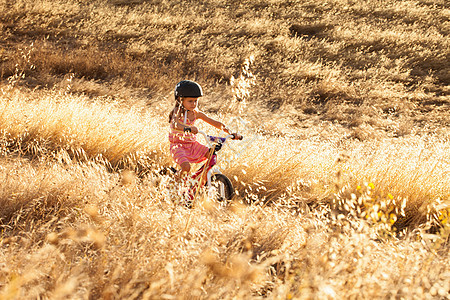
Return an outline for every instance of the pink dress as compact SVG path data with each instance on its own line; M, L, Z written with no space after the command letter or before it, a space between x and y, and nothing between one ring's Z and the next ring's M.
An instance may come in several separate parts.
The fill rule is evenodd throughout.
M169 134L170 150L171 154L175 162L180 165L185 162L194 163L198 163L206 159L206 154L209 150L208 147L200 143L196 139L196 135L189 132L185 132L172 128ZM195 118L192 122L186 119L186 125L191 126L195 124Z

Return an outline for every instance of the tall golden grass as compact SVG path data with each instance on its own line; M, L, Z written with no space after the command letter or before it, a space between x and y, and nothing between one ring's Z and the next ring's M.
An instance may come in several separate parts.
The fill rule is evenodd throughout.
M448 210L444 206L449 194L448 162L449 144L434 137L392 138L362 142L357 140L319 139L300 140L286 137L266 137L253 142L239 159L225 171L233 179L240 195L230 207L224 209L205 198L192 211L178 205L176 187L169 178L151 173L139 179L129 172L111 172L110 164L123 162L115 168L155 168L171 160L162 148L167 147L165 117L137 113L134 107L123 108L107 101L90 102L82 97L53 92L22 92L15 90L2 95L3 158L2 163L2 224L3 270L2 297L7 299L43 297L56 298L156 298L169 296L202 298L253 297L371 297L397 295L404 297L445 296L448 291L447 263L448 259ZM442 231L427 232L427 225ZM19 253L28 253L25 262ZM411 279L412 274L419 274L420 279ZM146 164L135 164L141 158ZM386 210L393 204L397 210ZM122 161L116 157L133 158Z
M119 0L71 1L0 1L0 231L0 299L353 299L357 298L444 299L450 296L449 249L450 184L448 18L450 9L446 1L238 1L171 1ZM178 80L188 78L199 81L206 92L199 105L211 115L231 124L237 116L247 123L238 127L247 139L232 142L232 148L245 150L237 158L226 146L219 154L224 173L233 181L238 195L226 206L202 194L193 210L179 205L178 186L170 175L159 174L160 168L173 165L168 149L167 114L173 106L173 86ZM214 133L213 128L199 123L200 129Z

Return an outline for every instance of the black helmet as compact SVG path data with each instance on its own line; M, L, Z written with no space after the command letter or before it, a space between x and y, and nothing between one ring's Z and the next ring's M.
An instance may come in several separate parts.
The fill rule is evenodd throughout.
M193 81L187 80L183 80L178 83L175 88L174 95L175 93L175 100L179 97L194 97L194 98L203 96L203 92L201 86L197 83Z

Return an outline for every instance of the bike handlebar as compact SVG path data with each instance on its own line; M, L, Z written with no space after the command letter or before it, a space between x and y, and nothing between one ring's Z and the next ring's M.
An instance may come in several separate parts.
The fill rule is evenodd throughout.
M204 131L199 130L198 133L202 135L205 139L209 146L211 147L212 142L217 138L219 139L221 144L225 144L227 140L231 138L234 139L235 139L235 135L233 134L228 135L224 137L213 137L215 139L212 139L212 137L206 134ZM242 140L244 138L241 136L240 140Z

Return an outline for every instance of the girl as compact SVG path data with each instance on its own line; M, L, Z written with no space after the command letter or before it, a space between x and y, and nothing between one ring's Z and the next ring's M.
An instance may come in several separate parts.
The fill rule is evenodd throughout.
M224 131L226 134L231 134L228 128L222 123L207 116L197 108L198 102L198 98L203 96L203 92L201 86L195 82L187 80L183 80L176 85L175 90L175 107L171 112L169 116L169 121L171 125L171 131L169 135L170 148L171 154L175 162L181 167L182 175L189 173L191 168L190 164L200 162L207 159L209 148L196 140L196 136L198 129L193 125L198 118L213 126ZM241 135L234 133L234 139L240 139Z

